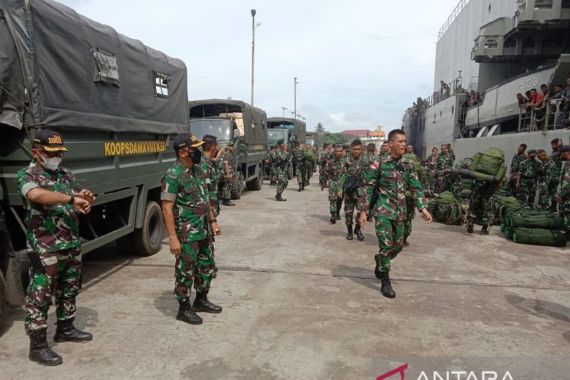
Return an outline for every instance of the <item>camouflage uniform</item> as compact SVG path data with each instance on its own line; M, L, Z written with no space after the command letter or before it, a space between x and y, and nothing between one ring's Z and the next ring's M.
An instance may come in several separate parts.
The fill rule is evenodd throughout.
M269 167L270 182L271 184L275 184L277 180L276 169L276 160L275 162L276 150L272 149L269 153L267 158Z
M59 321L73 320L76 312L76 298L81 284L82 262L78 217L71 204L59 204L47 206L27 201L26 196L31 189L39 188L69 195L81 191L71 171L61 167L55 171L46 170L39 164L32 162L29 167L20 170L17 174L18 188L26 203L27 244L30 251L30 281L25 302L25 328L28 335L33 332L47 329L47 313L54 295L56 300L56 314Z
M212 279L216 277L217 270L214 257L213 234L210 225L210 203L209 193L206 182L207 177L202 171L202 165L188 169L178 161L173 167L168 170L162 181L162 188L161 199L174 202L173 211L176 233L182 247L182 251L176 260L175 273L175 295L178 303L189 302L190 292L193 285L198 293L208 293Z
M560 153L554 153L550 159L547 162L544 169L545 173L545 192L549 202L550 202L550 208L555 211L557 203L555 198L560 180L563 163L560 157Z
M296 167L297 181L300 188L304 186L307 182L308 176L308 167L305 156L304 151L298 147L293 150L292 155L293 162L295 163Z
M476 222L485 228L490 225L494 218L491 206L491 198L495 191L495 184L481 181L473 181L469 207L468 226L473 226Z
M234 184L235 178L234 168L235 162L235 158L232 152L225 151L222 158L221 167L223 180L222 199L227 200L231 199L231 191ZM226 164L227 166L227 172L226 169Z
M453 168L454 162L454 154L451 152L445 153L447 154L440 153L438 157L437 166L437 185L436 192L439 193L450 190L452 184L449 171Z
M416 212L415 207L415 188L410 188L405 192L406 202L406 218L404 224L404 241L411 235L412 231L413 219L415 219ZM405 154L403 158L409 163L409 169L416 175L423 187L427 182L427 175L423 167L421 167L419 160L415 154Z
M435 190L437 174L437 167L438 155L431 154L428 158L426 162L428 178L428 187L430 191L434 191Z
M510 170L511 172L510 181L510 185L512 194L518 198L517 193L518 195L518 192L515 185L516 183L516 177L520 174L519 167L521 163L525 160L525 154L520 154L516 153L513 157Z
M362 169L364 161L362 156L358 159L355 160L351 155L350 157L345 158L343 163L344 167L340 182L344 197L345 224L348 226L352 226L354 217L354 209L361 210L359 206L359 200L366 196L366 190L367 186L362 175ZM354 181L356 188L352 191L347 191L346 187L349 181Z
M289 178L288 175L289 157L287 153L282 151L279 148L275 153L275 169L277 181L277 194L281 194L287 187Z
M540 169L540 162L535 159L528 159L521 162L519 166L519 172L521 177L519 190L518 197L520 201L524 204L528 206L532 206L534 202L535 197L536 187L538 177Z
M374 209L370 211L374 214L376 233L379 244L379 257L377 270L381 273L388 273L391 268L391 260L397 256L403 248L404 228L404 222L406 218L406 210L405 191L410 190L414 194L416 207L420 210L427 207L423 192L423 188L416 174L411 168L411 164L404 159L395 159L390 156L388 158L381 160L372 185L377 189L379 197ZM370 202L369 198L366 203Z
M306 180L305 185L309 185L315 169L316 163L316 158L315 153L311 150L306 150L305 149L304 154L306 169Z
M466 177L462 177L459 172L459 170L464 169L470 169L473 159L471 158L467 158L457 162L454 166L455 171L450 174L451 186L451 190L457 199L463 201L469 201L473 183L472 179Z
M570 166L567 162L563 162L561 171L560 184L556 194L560 199L559 207L559 211L561 215L564 219L565 227L568 232L570 229Z
M344 158L337 159L336 157L333 159L328 161L325 167L324 175L328 181L329 194L330 210L331 215L335 216L339 215L340 211L340 207L342 203L342 198L338 198L338 193L342 191L341 178L344 172Z
M552 159L549 159L542 161L539 160L539 169L536 186L537 190L537 209L546 210L550 208L550 198L548 192L548 187L546 181L546 171L549 166Z
M327 164L329 161L334 159L334 153L332 154L328 152L324 151L323 151L318 162L319 168L319 185L323 187L329 186L327 184L327 178L325 173Z
M209 158L204 155L200 164L201 172L203 176L203 180L208 193L210 205L216 217L220 214L220 206L218 198L218 188L221 177L221 171L219 166L219 162L213 161Z

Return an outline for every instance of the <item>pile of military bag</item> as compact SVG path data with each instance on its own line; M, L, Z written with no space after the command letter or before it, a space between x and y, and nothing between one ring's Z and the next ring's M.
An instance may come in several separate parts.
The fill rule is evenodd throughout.
M518 199L512 196L503 195L499 194L495 194L491 199L491 208L494 219L492 224L496 225L500 225L504 224L507 218L513 213L522 209L523 207Z
M562 247L566 246L567 238L562 217L555 213L548 211L540 211L529 209L521 209L506 216L500 228L507 238L512 240L516 243L549 246Z
M451 192L446 191L439 194L431 201L428 208L433 217L435 222L451 225L462 225L464 221L465 213L461 203L455 197Z
M482 153L478 153L474 156L469 169L460 169L459 171L463 177L469 177L481 182L489 182L500 183L505 177L507 170L505 163L504 155L503 151L497 148L489 148Z

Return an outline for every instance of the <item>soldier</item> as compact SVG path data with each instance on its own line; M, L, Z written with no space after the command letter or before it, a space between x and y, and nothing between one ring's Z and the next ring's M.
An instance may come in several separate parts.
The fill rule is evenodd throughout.
M282 196L283 191L287 188L288 184L288 176L289 156L287 146L282 139L278 141L278 148L276 151L274 161L275 159L276 181L276 197L275 197L277 201L288 201L284 198Z
M386 141L382 143L380 150L380 157L383 158L381 157L387 158L390 154L390 148L388 142L386 142Z
M308 167L305 156L304 151L304 143L297 143L295 148L293 149L292 156L293 161L296 166L297 181L299 186L298 191L299 192L303 191L307 182Z
M222 200L222 204L225 206L236 206L231 200L231 191L234 184L235 178L235 174L234 170L235 166L234 147L234 141L229 141L227 146L222 156L222 175L223 179Z
M415 188L412 187L406 190L405 194L406 202L406 218L404 224L404 231L403 246L405 247L409 246L408 239L412 232L413 219L415 219ZM411 153L408 154L410 145L406 149L406 153L403 157L407 162L407 166L418 179L421 185L425 188L427 181L427 175L425 170L421 165L418 157L413 152L413 147Z
M470 200L470 194L466 196L465 190L469 190L469 194L472 186L472 180L461 176L458 172L463 169L469 170L473 160L472 158L466 158L459 161L454 165L454 170L450 174L451 186L451 190L457 199L464 200Z
M212 209L214 210L214 214L217 218L220 212L220 204L218 198L218 189L221 176L221 171L219 165L220 159L223 153L223 150L218 150L217 140L216 136L208 135L203 136L203 153L202 160L200 164L202 172L205 176L205 181Z
M539 164L539 168L536 186L537 204L537 209L545 210L550 208L550 196L548 192L548 187L546 181L546 174L547 168L551 165L552 159L549 159L544 149L537 150L537 156Z
M270 186L275 186L276 184L277 178L276 173L275 156L277 148L277 146L272 146L268 155L268 164L270 168Z
M552 141L553 152L552 157L548 160L545 166L545 190L550 201L550 209L555 212L557 207L556 195L560 181L563 163L561 158L560 149L561 147L557 145L562 142L559 138Z
M214 257L214 236L221 233L209 197L209 193L201 163L202 154L199 148L205 143L192 136L186 134L177 136L174 142L174 149L178 160L167 172L162 181L162 190L161 195L163 216L170 243L170 251L176 257L175 272L175 288L174 292L180 308L175 319L191 324L199 325L204 321L196 312L217 313L222 312L222 307L209 302L208 296L212 279L216 277L217 270ZM193 285L196 290L196 297L194 303L190 304L190 294Z
M379 254L375 255L375 274L382 282L381 292L385 297L393 298L397 295L392 288L389 273L391 269L391 262L401 251L403 247L404 223L406 216L405 191L414 189L413 193L416 199L416 206L428 223L432 221L432 217L426 207L422 186L414 172L406 161L402 159L406 146L406 136L404 131L397 129L390 132L388 138L390 149L390 154L386 159L382 159L376 172L373 184L378 195L378 200L373 204L368 203L372 199L367 199L368 212L374 214L376 234L379 242ZM366 223L367 217L365 211L359 218L362 225Z
M536 150L529 150L527 159L523 161L519 164L518 175L517 192L519 200L526 206L533 206L535 198L536 184L540 168L540 164L536 158Z
M345 159L343 173L341 177L341 191L338 197L344 197L345 222L347 229L346 240L353 240L354 237L353 232L354 210L359 208L358 200L365 196L366 185L362 175L362 142L358 139L351 142L351 155ZM354 228L354 233L359 241L363 241L364 237L362 233L360 224L357 219Z
M323 190L327 187L327 179L325 173L325 169L328 161L334 158L335 154L334 148L331 144L327 143L323 145L323 149L320 155L318 163L319 167L319 184Z
M26 208L27 243L29 251L28 256L30 264L30 280L25 301L25 329L30 338L29 359L43 365L54 366L63 363L62 358L48 347L47 336L47 324L48 310L53 297L55 297L57 322L56 332L54 338L55 342L86 342L92 340L92 334L75 329L73 322L76 312L76 298L81 285L82 261L78 214L88 214L95 199L93 193L85 189L81 190L71 171L60 166L66 148L62 137L59 133L46 129L41 129L33 140L32 153L33 159L29 166L17 173L18 190L25 200Z
M420 161L419 157L415 154L414 148L412 144L407 144L406 149L405 155L411 155L415 156L415 160Z
M520 175L519 171L519 167L520 163L526 159L526 154L527 144L520 144L517 150L517 152L513 157L511 162L510 173L511 173L510 178L510 185L513 196L517 196L518 190L517 190L519 179L520 181L519 175Z
M341 177L344 172L344 163L343 150L342 146L337 144L334 148L334 158L327 161L324 171L324 176L328 183L329 192L330 212L331 216L330 221L331 224L336 224L336 221L341 219L340 214L340 210L342 203L342 196ZM324 191L325 186L321 186L321 191Z
M436 192L439 193L450 190L451 186L451 181L449 177L449 171L453 168L454 160L454 153L450 152L448 144L442 144L441 147L441 152L438 157L437 166L437 185Z
M317 159L315 153L310 144L306 144L305 147L304 153L306 168L306 181L305 186L310 186L310 180L312 177L315 170Z
M427 161L428 179L428 187L431 192L435 191L437 174L437 164L439 155L439 151L437 147L432 147L432 154L428 157Z
M564 220L566 231L570 231L570 166L568 163L570 160L570 145L565 145L560 147L558 151L560 152L561 159L563 163L561 176L560 180L560 184L556 194L555 200L559 205L559 211Z

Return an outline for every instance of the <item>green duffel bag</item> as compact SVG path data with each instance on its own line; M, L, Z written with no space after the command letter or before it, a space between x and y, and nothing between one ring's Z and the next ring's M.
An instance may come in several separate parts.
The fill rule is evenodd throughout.
M470 166L470 170L487 175L495 177L501 172L505 160L503 151L497 148L490 148L481 153L477 153L473 158L472 164Z
M512 227L510 226L502 225L501 229L505 237L510 240L513 240L513 233L514 231Z
M509 196L498 195L494 195L491 200L491 206L495 220L495 224L504 223L509 215L510 215L514 212L521 210L523 207L520 203L515 197Z
M559 230L564 228L563 218L556 213L545 211L540 211L527 209L523 209L515 212L510 215L510 225L516 228L519 227L534 228L555 230Z
M525 244L560 247L565 247L567 240L566 232L562 230L552 230L536 228L531 228L517 227L513 229L513 241L519 244Z
M462 208L460 203L451 192L442 192L429 204L429 210L436 222L451 225L462 225L463 221Z

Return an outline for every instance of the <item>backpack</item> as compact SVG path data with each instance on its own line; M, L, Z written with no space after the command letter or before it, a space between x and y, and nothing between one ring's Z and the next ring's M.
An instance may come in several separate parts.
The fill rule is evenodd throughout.
M564 229L564 222L562 217L557 213L546 211L539 211L528 209L524 209L512 213L509 217L506 218L505 224L514 228L548 229L553 230L559 230Z
M452 225L463 225L463 209L460 203L451 192L442 192L431 202L428 208L433 217L436 222Z
M518 227L513 229L513 233L512 235L514 243L560 247L565 247L567 242L566 232L562 230L553 230L537 228L530 228Z
M498 195L497 194L492 197L491 202L491 207L494 217L494 224L504 224L507 218L513 213L522 209L523 207L518 199L514 197L510 196Z
M470 169L474 173L474 177L476 180L485 181L490 176L495 178L495 182L501 182L504 178L507 172L504 155L503 151L497 148L490 148L481 153L477 153L473 158Z

